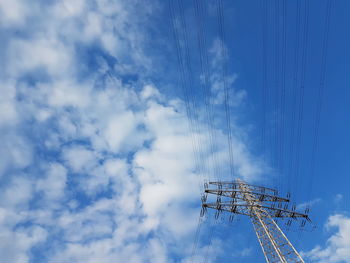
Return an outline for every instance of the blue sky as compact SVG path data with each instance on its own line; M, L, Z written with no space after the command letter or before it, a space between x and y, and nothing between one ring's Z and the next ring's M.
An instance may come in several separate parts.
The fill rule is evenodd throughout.
M0 261L5 263L44 262L128 262L132 263L195 262L263 262L264 258L248 218L237 217L231 224L225 214L215 222L212 212L208 214L200 228L198 242L193 256L193 247L200 209L200 196L204 180L230 179L233 175L252 183L275 187L284 195L289 191L301 211L309 204L315 230L298 231L297 225L286 233L307 262L350 262L349 167L348 159L350 99L348 65L350 60L348 27L350 2L344 0L256 1L207 1L67 0L38 1L0 0L0 152ZM326 49L323 49L326 25L327 3L332 3ZM217 8L222 2L224 39L220 32ZM318 97L321 86L323 67L325 80L322 96ZM195 3L200 3L202 17L195 12ZM316 123L318 105L321 105L319 127ZM228 91L227 109L225 105L225 86ZM315 133L318 139L314 149ZM232 137L228 145L227 134ZM264 86L266 98L264 111Z

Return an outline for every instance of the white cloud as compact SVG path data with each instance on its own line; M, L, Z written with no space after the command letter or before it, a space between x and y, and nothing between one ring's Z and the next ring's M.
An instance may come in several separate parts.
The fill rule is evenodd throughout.
M16 25L27 34L13 35L5 45L6 74L1 75L0 122L2 140L0 144L0 174L9 176L7 185L2 188L0 214L0 254L5 253L4 259L13 262L28 262L31 248L51 236L58 242L46 253L48 262L113 262L117 259L122 262L138 263L145 262L171 262L170 254L174 253L184 259L189 252L186 241L195 227L199 211L191 206L198 200L202 175L198 173L193 152L193 139L189 131L183 102L178 99L169 99L150 81L141 77L155 70L152 61L143 51L145 38L143 30L147 16L153 10L149 2L100 0L92 1L64 1L45 2L45 12L39 8L30 9L32 2L16 1L0 1L1 10L14 9L0 19L6 23L5 27ZM233 140L236 165L241 176L248 179L261 172L260 163L251 156L244 142L237 135ZM215 153L221 166L227 166L227 146L225 134L219 130L214 130L218 145ZM208 134L199 128L194 136L202 146L204 159L209 161ZM88 75L89 61L79 53L83 49L94 49L98 55L87 53L96 59L96 69ZM134 74L143 79L135 84L124 84L123 75ZM115 65L105 58L105 52L114 57ZM213 78L213 91L220 93L214 87L222 85ZM214 239L213 248L219 250L220 242ZM237 106L244 96L237 93ZM230 76L228 81L232 86L236 76ZM27 14L31 19L31 23L26 24ZM8 173L11 169L23 173ZM104 84L97 84L102 77ZM200 128L205 126L201 123L197 123ZM206 249L201 247L202 256Z
M76 82L72 82L69 80L67 81L66 79L62 81L57 81L49 86L45 85L40 86L40 87L44 93L48 100L48 104L52 106L66 106L83 107L89 105L91 97L90 96L90 91L91 87L86 85L80 85Z
M149 253L151 257L153 257L153 261L155 263L164 263L168 262L167 252L167 248L163 245L165 244L156 239L150 239L148 243L148 247ZM156 255L156 257L155 257L152 256Z
M110 181L113 185L112 186L115 193L118 197L115 201L119 211L126 215L131 215L135 213L139 207L138 206L138 196L137 185L135 181L129 175L129 166L125 160L117 159L109 159L105 161L103 166L106 176Z
M305 208L309 207L309 208L322 201L320 198L316 198L316 199L311 200L307 202L303 203L297 205L297 210L301 210L300 211L305 209Z
M137 136L136 132L138 121L136 116L130 111L126 111L115 116L110 119L104 132L104 135L109 147L112 152L116 152L120 151L123 146L130 144L133 140L132 136Z
M336 230L326 242L325 246L317 246L309 252L304 253L308 258L314 262L323 263L333 263L350 262L350 218L344 215L337 214L329 217L326 227L329 230L335 228Z
M94 12L89 12L87 15L86 25L84 28L84 34L86 37L86 38L91 40L96 38L100 36L102 34L103 30L102 25L102 21L101 21L103 17L101 17L98 13Z
M25 263L29 262L30 253L30 249L35 245L45 240L47 236L47 231L40 227L32 227L28 229L20 229L12 232L2 228L0 232L0 247L1 261L4 263Z
M0 177L4 175L2 174L9 169L21 169L26 167L31 164L32 160L32 151L29 141L13 132L13 134L9 134L10 132L6 130L2 132L2 139L0 143L0 154L2 157L0 161Z
M55 77L69 74L75 68L71 68L73 55L69 46L65 45L57 39L44 36L46 37L39 37L31 39L15 39L11 40L8 49L6 53L8 57L6 71L11 77L18 77L28 72L38 70L46 72Z
M188 257L182 260L181 263L202 262L214 263L217 257L218 256L223 253L223 244L221 240L216 238L211 239L211 244L206 244L202 246L197 248L197 254L196 252L192 259L192 257Z
M80 15L84 10L86 3L86 1L82 0L68 1L70 0L64 0L60 2L57 2L56 6L54 6L54 10L57 16L65 17L76 16Z
M341 202L343 199L343 195L341 194L336 194L336 196L334 198L334 203L337 204L341 203Z
M63 157L66 162L73 172L82 173L91 171L91 168L93 168L97 165L98 161L98 157L97 153L82 146L73 146L63 150Z
M194 173L194 168L191 138L187 133L187 129L185 117L177 113L173 107L165 107L158 104L152 103L146 113L145 123L147 128L151 130L155 135L155 139L152 144L151 148L140 151L136 154L134 163L135 169L134 171L137 175L142 185L140 196L144 209L147 214L153 215L165 210L171 201L178 200L185 200L196 194L193 188L194 186L196 190L198 177Z
M245 90L238 90L234 88L234 84L239 75L235 74L228 72L224 75L225 70L224 65L229 60L228 51L226 46L220 38L215 38L213 42L211 47L209 51L211 55L211 77L210 75L211 91L213 95L211 102L215 105L221 105L224 103L231 107L235 107L240 106L244 99L246 98L247 94ZM227 90L228 99L225 102L225 87Z
M1 195L2 196L0 204L4 207L8 207L10 208L15 207L19 209L26 209L30 200L31 200L32 195L32 191L33 185L32 181L22 175L20 176L14 176L11 178L9 183Z
M14 26L23 25L24 22L26 17L29 12L29 11L25 3L21 0L1 0L0 3L0 23L1 25L6 27L10 26Z
M162 97L160 93L157 88L152 85L145 85L141 93L141 98L145 100L151 98L161 99Z
M49 167L47 174L44 179L40 179L37 183L37 187L39 191L43 191L45 195L45 197L49 199L54 201L63 200L64 195L64 191L66 184L67 173L67 169L65 167L58 163L52 163Z
M15 83L14 85L13 81L8 81L10 82L1 83L0 85L0 89L2 92L0 99L0 125L14 125L17 121L18 117L15 98L16 94Z
M225 44L221 39L217 38L215 38L209 50L213 57L212 64L214 66L220 66L221 63L228 60L228 50Z

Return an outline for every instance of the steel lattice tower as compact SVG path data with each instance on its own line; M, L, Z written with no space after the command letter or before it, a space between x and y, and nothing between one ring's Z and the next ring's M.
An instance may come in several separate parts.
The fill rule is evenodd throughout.
M250 185L240 180L236 180L231 182L213 182L205 183L205 187L204 194L202 198L202 208L201 215L202 217L208 208L217 210L215 216L217 218L221 212L226 211L232 214L237 214L249 216L253 224L255 232L263 251L265 258L268 263L274 263L281 262L285 263L292 262L304 262L300 255L277 224L274 218L281 218L288 219L287 225L291 224L293 220L301 219L301 226L305 225L306 221L310 221L308 214L308 207L303 214L295 211L295 204L292 209L288 209L289 197L285 198L278 196L276 190L265 187ZM207 194L212 194L217 196L216 202L211 203L207 202Z

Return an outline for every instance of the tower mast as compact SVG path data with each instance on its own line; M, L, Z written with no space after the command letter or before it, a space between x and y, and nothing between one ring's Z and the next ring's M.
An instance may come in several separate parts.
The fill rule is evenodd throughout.
M305 263L300 255L277 224L274 218L288 218L287 225L291 225L292 220L302 219L301 226L305 226L306 220L310 221L307 208L304 214L295 211L295 205L290 211L288 208L289 198L284 198L277 195L277 191L273 189L265 187L251 185L246 183L241 180L237 180L230 182L209 182L209 185L205 184L204 196L202 198L202 216L206 212L207 208L216 209L215 217L217 218L221 212L225 211L234 214L239 214L249 216L262 249L267 263L275 263L279 262L286 263L292 262ZM210 203L207 202L207 194L217 195L216 202Z

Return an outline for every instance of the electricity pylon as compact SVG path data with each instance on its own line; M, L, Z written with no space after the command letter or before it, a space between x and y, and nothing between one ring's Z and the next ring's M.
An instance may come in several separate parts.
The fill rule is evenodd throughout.
M218 218L220 213L224 211L231 213L230 217L237 214L249 216L253 224L255 232L263 251L265 258L268 263L272 263L283 262L281 263L297 262L304 263L303 259L291 243L273 218L288 218L287 225L291 226L292 220L302 219L301 226L305 225L306 221L310 221L308 214L308 207L304 213L296 212L294 204L292 209L288 209L289 197L285 198L278 196L276 190L265 187L251 185L246 183L241 180L236 180L231 182L213 182L205 183L205 187L204 194L202 198L202 208L201 215L202 217L208 208L215 209L216 211L215 217ZM207 194L212 194L217 196L216 202L210 203L207 202Z

